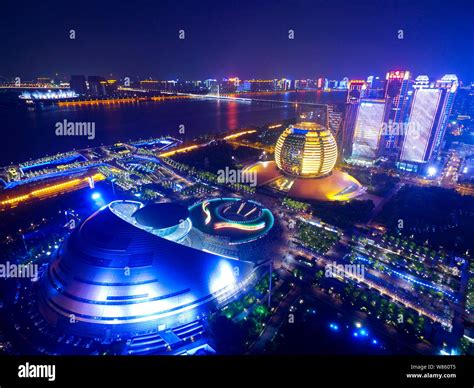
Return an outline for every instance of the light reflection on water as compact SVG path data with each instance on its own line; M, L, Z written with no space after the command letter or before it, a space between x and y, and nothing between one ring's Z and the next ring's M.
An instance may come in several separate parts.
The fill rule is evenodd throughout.
M120 141L169 135L182 138L179 134L180 125L184 125L185 131L184 139L188 139L204 133L217 133L232 129L254 125L261 125L295 117L301 112L310 108L301 105L296 106L277 103L244 103L232 101L200 100L182 100L139 103L126 103L113 105L53 108L45 110L30 111L9 106L0 106L0 121L2 125L2 133L8 134L9 146L4 148L0 154L0 166L66 151L114 143ZM78 122L95 122L95 139L89 140L84 136L55 136L55 124L64 120ZM313 91L272 95L263 95L267 99L283 99L324 103L332 100L341 101L341 93L318 94Z

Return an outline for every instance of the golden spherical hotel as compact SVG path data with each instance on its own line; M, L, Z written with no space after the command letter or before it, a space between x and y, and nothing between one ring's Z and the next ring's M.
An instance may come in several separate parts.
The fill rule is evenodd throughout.
M330 130L314 122L302 122L289 127L282 133L277 142L275 149L275 160L277 167L285 173L296 177L307 178L321 177L329 174L335 166L337 158L337 144Z
M259 162L249 166L244 170L244 174L252 174L257 176L257 186L264 186L269 190L296 198L307 200L330 201L345 201L350 200L362 194L364 189L357 180L348 174L335 168L338 152L336 140L328 127L314 122L300 122L285 129L279 137L275 147L275 161Z

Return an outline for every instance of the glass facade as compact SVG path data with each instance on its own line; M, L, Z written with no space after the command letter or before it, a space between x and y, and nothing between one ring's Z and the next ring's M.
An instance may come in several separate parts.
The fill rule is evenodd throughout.
M406 161L422 163L428 161L430 154L428 147L434 128L436 116L442 92L440 89L419 89L415 91L412 109L410 114L402 148L401 157L401 161Z
M384 100L372 100L370 101L361 101L358 113L354 132L352 157L372 160L376 158L382 127L384 114L385 104Z
M337 159L337 145L334 137L329 130L315 123L309 122L302 122L288 128L281 135L277 142L275 150L275 160L278 168L293 176L302 177L314 177L323 176L329 174L333 169Z

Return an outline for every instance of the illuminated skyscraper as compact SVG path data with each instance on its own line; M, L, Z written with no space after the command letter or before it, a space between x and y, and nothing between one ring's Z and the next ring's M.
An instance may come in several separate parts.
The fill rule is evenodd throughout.
M416 90L414 94L413 103L406 128L407 132L404 137L400 159L402 161L417 163L423 163L429 160L433 149L434 135L439 119L438 111L440 103L442 104L443 94L441 89L437 88L422 88Z
M332 132L336 137L340 137L341 130L343 119L343 112L338 104L328 104L327 107L327 123L329 127Z
M340 154L342 159L351 157L352 153L352 145L355 127L359 105L358 103L346 103L345 112L342 131L341 142L341 150Z
M441 117L441 121L440 126L437 131L433 148L433 152L435 156L438 154L441 148L444 137L447 127L450 115L452 110L456 95L458 89L459 83L457 76L453 74L445 74L441 79L436 82L435 86L440 88L446 91L446 98L440 113Z
M453 105L452 114L458 117L460 116L466 118L474 118L474 84L468 84L463 86L460 86L457 92L455 101Z
M385 98L388 102L387 107L387 116L386 118L395 122L400 122L405 111L407 103L407 95L409 87L410 77L410 71L397 71L389 71L386 76L385 94Z
M352 140L352 149L351 156L354 158L358 158L372 161L376 159L378 155L379 144L381 139L381 134L385 108L385 101L383 100L362 99L355 114L355 119L354 134Z
M395 124L405 123L407 116L407 111L410 103L409 92L410 82L411 76L409 71L401 71L397 70L388 72L386 76L386 81L384 95L386 106L383 122L386 123L388 128ZM380 155L389 156L397 152L396 149L401 143L402 139L397 134L386 133L381 136L379 152Z
M348 91L346 99L345 115L344 118L342 134L338 139L342 147L340 154L342 158L351 156L352 152L352 145L355 127L360 100L364 97L368 87L368 83L362 80L350 80L348 87Z
M413 96L413 100L403 138L400 160L398 164L399 168L411 171L418 171L421 164L427 163L436 157L441 147L454 100L458 84L457 76L446 75L433 85L429 85L427 79L417 78L418 84Z
M429 81L429 77L425 75L418 75L412 85L413 89L428 88L430 85Z

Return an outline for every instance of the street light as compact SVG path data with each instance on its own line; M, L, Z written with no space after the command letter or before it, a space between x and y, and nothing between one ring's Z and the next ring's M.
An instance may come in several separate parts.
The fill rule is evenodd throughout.
M94 192L91 196L91 197L93 200L97 200L101 198L101 194L98 192Z
M437 171L436 167L432 166L428 167L428 176L433 177L437 172Z

